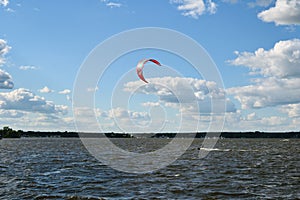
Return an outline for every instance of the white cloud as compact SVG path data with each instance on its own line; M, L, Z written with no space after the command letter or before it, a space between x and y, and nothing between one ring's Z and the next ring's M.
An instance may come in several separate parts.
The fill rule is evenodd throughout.
M218 87L216 83L211 81L207 81L193 78L171 77L163 77L159 78L155 78L149 79L152 83L159 83L157 84L148 84L144 85L139 81L129 82L124 85L124 91L129 92L135 92L146 94L150 94L158 96L161 103L167 106L175 108L177 104L182 104L182 106L186 108L192 104L196 102L199 104L200 111L202 113L210 113L211 115L212 109L211 111L212 101L214 104L214 112L220 113L224 112L224 108L221 108L227 103L225 110L227 112L235 112L235 107L233 103L228 99L226 99L226 95L224 90ZM200 112L194 105L192 109L195 112Z
M0 118L19 118L24 116L25 114L25 113L21 111L11 110L6 110L0 109Z
M19 69L24 70L34 70L38 69L38 67L30 65L22 65L24 66L20 66Z
M71 92L71 90L67 89L63 89L65 90L59 91L59 94L70 94Z
M120 3L113 2L110 2L106 3L106 7L107 6L111 8L118 8L122 6L122 4Z
M260 48L254 53L246 52L238 53L236 59L228 62L234 65L240 65L248 67L253 73L257 73L265 77L254 80L253 84L246 86L230 88L226 91L229 93L235 95L235 98L239 100L242 106L242 109L255 108L259 108L282 105L300 103L300 50L300 39L295 39L293 40L281 41L275 44L273 49L267 50Z
M276 116L277 115L260 117L254 112L250 113L246 117L236 116L236 121L230 124L236 124L236 130L242 130L283 131L292 130L297 130L298 123L294 120L300 117L300 53L300 40L297 39L277 42L271 50L265 50L260 48L253 53L249 52L237 53L237 58L228 62L234 65L248 67L251 71L250 75L257 74L262 76L251 81L253 83L245 86L230 88L226 90L228 94L232 94L241 104L241 109L268 109L268 107L276 107L279 111L288 115L288 117ZM234 128L227 124L228 129L231 130Z
M228 89L227 92L234 95L237 100L239 100L242 106L242 109L257 108L269 107L274 106L287 104L300 103L300 78L290 79L264 78L266 79L259 79L255 84L246 86L231 88Z
M38 113L34 113L17 111L15 112L21 113L20 116L15 116L15 117L12 115L8 118L10 114L7 114L7 117L0 117L0 123L3 124L8 124L14 129L28 130L43 131L43 130L50 131L48 130L55 131L62 131L66 130L70 131L74 131L75 129L73 121L73 118L65 116L59 116L54 114ZM13 110L7 110L4 112L13 112Z
M192 78L170 77L162 77L160 78L153 78L149 79L153 83L159 83L157 84L148 84L144 85L139 81L129 82L124 85L124 91L128 92L132 92L136 91L140 93L147 94L154 94L158 96L161 101L168 102L176 103L180 102L185 103L193 102L197 99L202 100L207 97L214 93L216 97L223 97L224 93L218 88L214 82L209 82L204 80L200 80Z
M299 70L300 62L300 39L291 39L293 40L280 41L276 43L272 49L267 50L260 48L253 53L249 52L244 52L240 53L236 52L237 58L233 60L229 61L230 64L238 66L245 66L249 68L253 73L258 73L264 76L273 76L282 78L295 77L300 77L300 68Z
M177 7L178 10L182 12L182 15L187 16L189 16L196 19L207 11L208 13L213 14L216 12L217 5L211 0L207 0L205 5L205 3L204 0L171 0L170 2L174 4L179 4Z
M44 93L51 93L55 91L50 89L49 89L46 85L45 87L39 90L39 92Z
M248 114L246 117L247 120L256 120L257 118L257 116L255 112Z
M104 2L106 6L112 8L118 8L122 6L122 4L118 2L111 1L107 0L100 0L103 4Z
M68 109L68 107L63 105L55 105L53 102L45 100L44 98L36 95L27 89L21 88L20 89L12 90L14 91L4 93L0 93L0 109L9 110L13 110L30 112L35 113L56 114L66 114Z
M240 130L247 131L281 131L300 130L293 124L293 120L292 120L287 117L283 117L275 115L265 116L260 116L256 113L254 112L249 114L245 116L244 117L239 109L236 113L226 113L225 116L225 122L224 131L242 131Z
M58 92L59 94L63 94L66 95L66 99L69 101L71 101L71 98L69 94L71 93L71 90L67 89L65 89L63 90Z
M286 125L287 123L287 119L283 117L276 116L272 116L270 117L264 117L261 119L261 123L266 126L273 126Z
M0 65L4 64L5 62L4 55L8 53L11 48L12 47L8 46L6 41L2 39L0 39Z
M160 106L160 103L158 102L146 102L141 104L143 105L141 106L148 107L153 107Z
M149 121L150 119L150 117L148 113L146 112L138 112L127 110L123 108L118 107L116 108L111 109L108 111L100 114L103 116L106 116L111 119L117 118L123 120L130 120L128 119L139 121L139 122L144 121Z
M165 118L164 113L160 112L163 110L158 111L156 110L151 113L151 109L156 109L156 107L152 107L149 112L139 111L134 111L119 107L111 109L107 111L97 112L98 116L102 118L100 126L104 129L109 130L113 130L125 132L133 132L137 133L154 132L160 131L164 129L165 125L169 121Z
M258 14L258 18L266 22L273 22L277 25L300 25L300 1L298 0L277 0L275 6L276 7L272 7L267 10L263 11Z
M94 132L96 131L99 132L99 127L101 127L101 130L110 131L134 132L145 131L148 127L149 123L152 122L150 116L147 112L143 112L133 111L120 107L112 108L106 111L103 111L99 109L83 107L76 107L74 110L74 115L77 116L76 122L78 127L83 127L81 128L87 131ZM97 117L102 123L96 124L89 119Z
M9 89L13 88L14 84L13 84L11 75L3 70L1 68L0 71L0 89ZM0 66L4 64L5 62L5 57L4 59L5 54L7 54L11 48L12 47L8 46L6 41L2 39L0 39Z
M12 89L14 85L12 79L11 75L1 69L0 70L0 89Z
M5 7L9 4L9 0L0 0L0 6L4 6Z
M300 103L296 104L293 104L283 105L280 109L281 112L286 113L287 113L289 117L293 118L296 117L300 117Z
M213 2L211 1L213 0L207 0L207 11L211 14L215 14L217 10L217 4Z
M95 119L95 117L101 116L102 113L103 112L98 109L91 108L85 107L80 107L74 106L73 109L73 113L75 117L76 115L76 125L78 130L83 130L83 129L88 132L95 132L95 131L99 132L99 128L98 124L95 124L92 119L91 121L90 118Z

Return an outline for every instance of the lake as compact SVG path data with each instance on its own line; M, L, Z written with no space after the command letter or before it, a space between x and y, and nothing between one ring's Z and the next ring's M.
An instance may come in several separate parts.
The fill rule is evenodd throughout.
M198 159L198 149L201 145L203 139L195 139L188 151L172 164L155 172L143 174L128 173L117 171L101 163L90 155L79 138L23 138L19 139L0 139L0 199L7 199L168 199L295 199L300 198L300 139L221 139L205 159ZM158 148L168 143L170 139L157 138L153 139L142 139L132 138L130 139L111 139L114 143L127 150L134 151L142 151L148 148Z

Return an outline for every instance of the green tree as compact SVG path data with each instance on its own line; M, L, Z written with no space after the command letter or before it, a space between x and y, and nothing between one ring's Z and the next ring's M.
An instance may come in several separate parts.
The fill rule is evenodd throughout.
M21 133L23 132L19 131L16 131L11 128L7 126L4 126L3 129L0 130L0 134L1 134L3 138L19 138L21 137Z

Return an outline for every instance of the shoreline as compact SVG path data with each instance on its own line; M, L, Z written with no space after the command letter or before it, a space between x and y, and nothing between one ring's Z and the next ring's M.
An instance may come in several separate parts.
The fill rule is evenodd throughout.
M104 137L111 138L138 138L155 138L172 138L176 137L183 138L192 138L190 137L199 138L203 138L208 137L215 138L213 137L228 138L278 138L285 139L296 138L300 138L300 132L262 132L258 131L248 132L227 132L215 133L211 132L207 133L208 132L186 133L171 133L173 132L167 133L116 133L112 132L108 133L87 133L89 132L83 133L73 132L63 131L65 132L57 131L52 131L54 132L48 131L15 131L11 129L10 132L6 132L2 129L0 133L0 138L26 138L36 137L38 138L43 137L70 138L77 138L81 137L92 138L100 138Z

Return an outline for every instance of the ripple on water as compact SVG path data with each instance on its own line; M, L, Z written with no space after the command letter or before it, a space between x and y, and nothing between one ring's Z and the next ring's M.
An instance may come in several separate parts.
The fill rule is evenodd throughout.
M34 139L28 138L19 140L8 140L4 139L0 141L0 198L9 199L130 199L152 199L156 198L165 199L260 199L268 198L273 199L300 199L299 188L300 174L299 170L300 156L300 140L292 139L285 141L278 139L227 139L219 140L216 146L212 149L201 149L210 151L209 155L203 159L198 159L199 148L203 140L196 139L190 148L181 158L165 168L151 173L143 174L131 174L116 171L100 163L88 153L79 139L45 138ZM152 139L148 141L138 140L127 140L115 139L116 144L120 143L123 147L134 151L141 152L150 147L156 148L166 144L166 140ZM143 142L135 144L139 141Z

